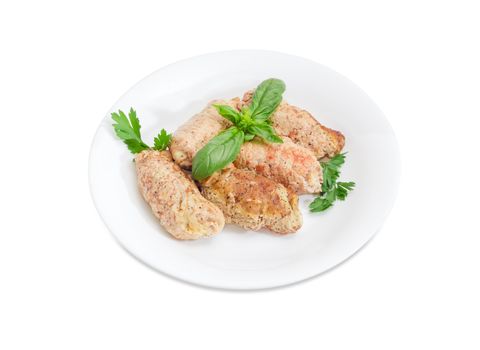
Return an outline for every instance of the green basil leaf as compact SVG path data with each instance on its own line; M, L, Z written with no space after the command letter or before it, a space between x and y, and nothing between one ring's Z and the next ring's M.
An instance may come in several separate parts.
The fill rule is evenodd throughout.
M272 126L266 123L260 123L250 126L248 129L249 132L256 135L261 137L264 139L269 142L276 143L283 143L283 141L276 133Z
M251 141L255 136L255 135L250 133L246 133L244 139L246 141Z
M250 110L252 119L257 120L267 120L270 116L275 110L282 101L282 95L285 90L285 83L281 80L272 78L264 81L257 87L253 96L251 105L250 106Z
M218 170L222 169L226 166L234 161L240 151L240 148L244 141L244 132L235 127L231 127L213 138L200 150L196 154L193 160L192 169L192 177L197 180L202 180L208 177Z
M221 116L227 119L233 123L233 124L237 124L240 120L241 119L241 115L238 111L231 107L227 105L219 105L213 104L213 106Z

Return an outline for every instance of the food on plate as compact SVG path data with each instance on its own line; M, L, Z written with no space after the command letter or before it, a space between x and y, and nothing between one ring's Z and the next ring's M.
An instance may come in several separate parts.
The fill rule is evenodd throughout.
M322 188L322 169L314 154L308 149L294 143L288 137L283 137L283 143L268 143L259 138L255 138L250 142L244 143L234 163L237 168L241 168L253 170L259 174L274 180L289 188L298 194L311 193L319 193Z
M198 151L208 144L197 157L197 164L201 164L193 170L193 176L198 179L205 178L217 168L220 169L235 160L235 165L239 168L252 169L265 176L275 180L292 189L297 193L318 193L321 189L321 168L314 154L308 149L294 143L285 137L282 144L274 135L267 122L265 114L261 115L260 121L250 127L255 132L262 134L265 138L257 136L249 142L244 141L254 134L249 134L248 128L244 131L232 124L235 123L242 126L246 124L245 119L260 118L252 113L253 117L247 116L246 109L242 112L235 107L239 99L230 99L227 105L211 104L184 124L174 133L170 148L173 158L180 166L187 169L191 168L192 160ZM223 158L223 162L219 161L216 153L230 156ZM273 112L276 102L273 106L268 112Z
M250 230L258 230L264 227L274 232L283 234L296 232L302 226L302 217L298 207L298 197L293 191L274 181L258 174L253 171L244 169L238 169L233 166L228 167L216 173L201 183L201 190L203 195L223 211L227 223L233 223Z
M343 134L338 131L328 128L321 124L307 111L282 101L282 102L270 117L272 125L279 136L287 136L295 142L311 150L315 155L319 159L326 157L332 157L337 154L343 149L345 141ZM239 106L249 105L253 101L254 92L250 91L245 93Z
M252 92L247 92L242 99L216 100L180 127L172 136L163 129L154 139L154 146L150 147L141 138L140 123L134 110L130 109L128 117L121 111L112 114L113 126L116 134L136 156L135 161L138 186L143 197L166 230L177 239L186 240L211 236L220 232L227 222L252 230L266 229L281 234L297 232L302 225L302 216L299 209L298 194L318 194L309 206L311 212L320 212L332 207L335 200L345 200L349 192L355 188L355 182L339 182L340 168L345 163L345 153L341 153L345 140L341 133L325 127L315 120L311 114L281 100L286 86L280 79L266 79Z
M232 148L225 147L225 143L240 145L258 136L270 142L282 143L282 141L275 133L268 121L269 116L277 107L280 103L282 94L286 87L282 80L275 79L268 79L260 84L256 89L255 102L239 110L240 98L234 98L226 101L218 100L212 102L201 112L197 114L185 123L174 133L170 149L174 160L185 169L192 168L193 159L199 151L204 150L197 158L203 157L202 163L198 160L196 164L211 164L211 169L198 169L194 166L194 177L198 179L204 178L210 175L215 171L230 163L231 161L220 167L220 162L210 162L217 154ZM228 152L224 156L225 160L229 158L235 158L237 153ZM218 135L226 129L225 134ZM216 139L217 134L220 140Z
M193 157L197 151L207 144L210 140L220 132L232 125L230 121L222 117L217 111L214 105L219 104L235 107L239 103L239 98L228 100L216 100L211 102L200 112L195 115L189 120L175 131L171 143L170 148L174 161L185 169L191 169Z
M239 111L231 106L214 104L213 105L221 116L230 121L233 125L213 138L196 153L192 162L192 175L194 179L201 180L206 178L234 161L240 151L241 145L245 142L251 141L256 136L261 138L268 142L277 143L283 143L282 139L276 134L269 121L269 117L275 110L280 103L285 89L285 85L283 81L276 79L267 79L258 86L252 98L252 103Z
M224 225L224 217L220 209L203 197L194 183L181 169L178 165L173 162L170 152L166 151L144 150L136 156L135 163L139 188L145 200L150 206L154 214L158 218L165 229L177 239L188 240L214 235L222 230Z
M154 139L154 148L149 147L141 138L140 124L135 111L131 108L128 119L124 112L112 113L112 119L116 122L113 126L118 137L122 139L132 153L137 154L135 161L138 186L145 200L150 206L154 214L169 233L177 239L187 240L210 236L221 231L224 225L224 218L221 210L204 198L200 193L194 182L184 173L178 165L173 162L170 152L166 150L172 137L163 130Z

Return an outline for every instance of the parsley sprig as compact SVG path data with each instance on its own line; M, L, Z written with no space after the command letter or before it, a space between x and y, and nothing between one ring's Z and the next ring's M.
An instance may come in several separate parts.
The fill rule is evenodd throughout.
M349 192L355 188L355 182L337 182L340 175L340 169L345 161L345 153L343 153L335 156L325 163L321 163L323 173L322 194L309 204L310 212L320 212L332 207L334 202L337 200L345 200Z
M140 131L141 127L139 120L136 115L136 111L131 108L127 117L123 111L119 110L118 113L115 112L111 114L112 119L116 122L113 126L116 134L127 146L130 151L134 154L142 152L143 150L152 149L162 151L168 147L170 143L172 135L167 133L164 128L154 139L154 145L152 148L143 142Z
M234 161L240 151L241 145L257 136L268 142L277 143L283 143L282 139L278 136L270 123L269 117L276 109L281 102L285 86L284 82L278 79L267 79L260 84L256 89L250 105L245 107L240 111L226 105L212 105L221 116L229 120L234 125L213 138L201 149L196 154L193 160L192 169L192 176L197 180L201 180L206 178Z

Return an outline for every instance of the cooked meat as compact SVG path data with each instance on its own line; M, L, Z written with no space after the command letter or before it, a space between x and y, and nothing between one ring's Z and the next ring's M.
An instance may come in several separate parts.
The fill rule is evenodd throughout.
M294 192L275 182L250 170L240 169L231 166L216 173L201 184L203 195L223 211L227 223L234 223L246 229L258 230L264 227L274 232L283 234L297 231L302 226L302 218L298 206L298 197Z
M192 165L192 160L195 153L199 150L212 138L231 125L230 121L220 116L212 104L225 104L234 107L239 103L239 98L235 98L227 101L219 100L210 102L207 107L193 117L177 129L173 136L170 148L173 158L177 164L186 169L190 169Z
M264 142L261 138L256 138L250 142L245 143L242 147L240 153L234 163L237 168L244 168L253 170L262 175L278 182L289 188L298 194L307 193L317 193L321 191L322 177L322 172L321 167L314 154L308 149L294 143L287 137L283 137L284 142L280 144Z
M273 126L279 135L288 137L298 144L310 149L318 159L326 157L331 157L339 153L343 148L345 141L344 136L338 131L326 127L319 123L309 112L289 104L283 101L274 113L270 117ZM238 108L250 104L254 92L250 91L243 95L242 102L238 104Z
M168 151L157 151L147 150L138 154L135 159L139 188L145 200L151 207L154 214L169 233L180 240L196 239L218 233L224 228L224 217L221 210L204 198L192 180L185 175L178 165L174 163Z
M237 167L251 169L284 185L291 188L297 193L318 193L321 188L321 169L313 153L308 149L296 144L285 138L285 144L271 144L260 142L249 142L244 144L236 162ZM212 102L204 110L193 117L179 128L174 134L170 148L174 161L182 167L187 169L191 168L193 157L207 142L225 128L232 124L226 119L220 116L215 109L211 106ZM237 98L226 101L215 101L215 103L227 103L234 108L241 101Z

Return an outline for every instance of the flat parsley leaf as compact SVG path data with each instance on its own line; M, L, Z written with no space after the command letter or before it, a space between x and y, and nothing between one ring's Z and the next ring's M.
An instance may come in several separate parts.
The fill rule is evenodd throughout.
M153 149L163 151L167 149L167 148L170 144L172 136L172 134L167 134L166 130L162 129L160 133L154 138L154 145Z
M336 198L336 192L334 191L330 191L328 192L323 194L310 203L309 207L311 212L320 212L325 210L331 207Z
M139 120L134 109L130 108L128 119L123 111L119 110L118 113L114 112L111 116L114 122L113 126L116 134L127 146L130 151L135 154L151 148L143 142L140 131L141 127ZM163 128L161 132L154 140L155 147L154 145L153 149L158 150L165 150L169 145L171 137Z
M336 195L337 199L341 200L345 200L350 190L351 191L355 187L355 183L353 182L337 182Z
M345 160L345 153L341 154L337 154L327 162L321 164L323 171L323 175L322 192L327 192L334 186L336 181L340 175L340 167L344 164Z
M124 112L120 110L116 114L115 112L111 114L112 119L116 122L113 126L116 134L127 146L130 151L135 154L147 149L150 147L144 143L141 138L140 129L141 127L135 111L132 107L129 112L129 118L127 118Z
M345 153L334 156L327 162L321 164L323 171L322 194L309 204L310 212L321 212L331 207L336 200L345 200L349 192L355 188L355 182L337 182L340 175L340 169L345 161Z

